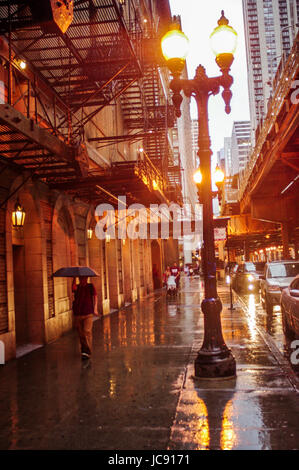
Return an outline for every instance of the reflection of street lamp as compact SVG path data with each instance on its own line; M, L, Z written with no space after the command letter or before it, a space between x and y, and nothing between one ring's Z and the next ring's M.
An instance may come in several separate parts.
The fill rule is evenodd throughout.
M181 114L180 107L182 100L181 89L187 97L194 96L197 104L198 114L198 153L202 178L201 184L196 183L201 195L201 202L203 206L203 245L202 254L204 281L204 291L205 297L201 305L204 316L204 337L203 344L195 360L195 377L202 378L214 378L235 376L236 372L235 360L223 339L220 314L222 309L222 305L217 293L213 216L212 200L213 196L211 177L211 154L208 121L208 100L210 96L219 93L219 88L223 88L222 94L225 104L225 112L230 113L230 102L232 94L230 88L234 79L228 74L234 58L233 54L236 46L237 34L232 27L228 25L228 21L224 16L224 11L217 26L211 35L212 48L216 56L216 62L223 75L211 78L206 75L205 68L201 64L197 69L194 79L181 79L180 75L185 61L186 53L180 58L177 53L178 47L174 48L174 52L165 54L163 43L166 37L170 43L169 33L162 39L162 50L168 66L173 76L170 86L173 92L173 100L178 118ZM176 38L177 43L181 32L177 31ZM182 39L186 45L186 38L183 34Z

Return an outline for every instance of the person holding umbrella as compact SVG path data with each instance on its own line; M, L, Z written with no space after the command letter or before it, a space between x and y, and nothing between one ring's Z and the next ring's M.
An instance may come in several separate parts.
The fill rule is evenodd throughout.
M74 294L73 310L75 323L75 327L77 330L80 342L82 359L89 359L92 351L92 337L93 315L99 316L97 309L98 302L96 289L92 283L88 283L88 276L79 276L79 284L76 283L76 277L73 278L72 291Z
M53 278L62 277L73 278L72 291L74 293L73 310L75 326L78 332L81 348L82 359L87 359L90 357L92 348L92 337L93 315L99 316L98 314L97 307L98 303L96 290L93 284L87 282L88 278L99 276L99 274L91 268L87 266L69 266L60 268L53 273ZM77 276L79 279L79 284L76 283Z

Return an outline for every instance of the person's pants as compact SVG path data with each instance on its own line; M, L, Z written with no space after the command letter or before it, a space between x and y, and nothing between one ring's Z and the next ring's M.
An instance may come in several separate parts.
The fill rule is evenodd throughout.
M90 356L92 349L92 337L93 319L93 315L91 314L92 315L87 315L75 316L75 326L78 332L81 348L81 353L86 353Z

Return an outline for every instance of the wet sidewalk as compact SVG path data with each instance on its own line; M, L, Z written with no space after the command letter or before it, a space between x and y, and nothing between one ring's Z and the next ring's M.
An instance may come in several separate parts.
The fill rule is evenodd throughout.
M193 380L193 364L200 346L203 332L201 318L198 339L194 341L192 352L186 373L186 379L181 392L175 420L172 430L169 449L200 450L290 450L299 448L299 378L282 352L281 348L261 326L256 309L246 308L244 302L234 300L234 310L230 309L230 299L228 289L223 286L217 289L223 302L222 323L223 333L227 346L231 349L237 364L237 377L232 380ZM248 303L255 300L253 294Z
M298 381L279 351L270 343L242 305L230 312L227 287L218 287L223 304L222 325L226 343L231 348L237 363L237 376L235 380L197 381L192 380L194 358L201 345L203 330L203 318L200 312L201 295L199 279L184 279L178 300L166 301L165 291L160 291L133 305L94 322L94 347L92 359L87 363L81 361L76 333L72 331L53 343L0 367L0 449L39 449L152 450L241 449L299 449L299 429L298 416L299 406Z

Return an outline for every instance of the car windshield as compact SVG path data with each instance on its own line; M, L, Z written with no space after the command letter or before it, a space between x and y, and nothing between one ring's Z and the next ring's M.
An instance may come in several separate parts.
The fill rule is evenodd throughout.
M254 264L252 263L246 263L245 266L245 271L248 272L255 272L256 270L256 268Z
M294 263L278 264L273 265L269 266L269 277L271 278L286 277L295 277L298 273L299 275L299 263L295 262Z

